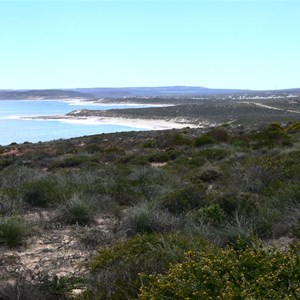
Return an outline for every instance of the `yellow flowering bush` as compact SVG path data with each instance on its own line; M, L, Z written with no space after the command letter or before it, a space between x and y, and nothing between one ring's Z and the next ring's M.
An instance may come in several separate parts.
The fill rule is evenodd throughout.
M139 299L144 300L166 299L229 300L246 300L268 299L273 300L282 299L289 300L300 299L300 243L298 242L285 251L281 252L273 249L267 250L257 246L234 248L230 247L223 249L219 249L213 246L208 246L200 252L188 251L182 263L173 264L167 273L163 274L148 276L143 277L147 279L140 289Z
M185 252L189 249L201 249L206 243L200 238L176 233L163 235L155 234L146 234L134 237L124 241L115 244L111 247L100 249L98 254L92 259L88 266L91 272L90 277L91 286L89 286L85 294L86 299L136 299L141 285L140 273L147 274L157 274L165 272L168 268L169 264L178 262L184 259Z

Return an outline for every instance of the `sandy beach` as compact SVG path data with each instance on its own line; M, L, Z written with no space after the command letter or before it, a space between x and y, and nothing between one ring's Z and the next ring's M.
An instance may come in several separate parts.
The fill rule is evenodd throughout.
M28 119L53 121L57 121L67 123L93 125L117 125L126 126L134 128L138 128L148 130L157 130L174 129L178 129L188 127L194 128L207 126L212 124L205 122L200 123L196 124L191 123L184 119L179 118L175 119L168 120L154 119L126 118L118 117L85 117L63 116L38 116L36 117L22 117L22 119Z

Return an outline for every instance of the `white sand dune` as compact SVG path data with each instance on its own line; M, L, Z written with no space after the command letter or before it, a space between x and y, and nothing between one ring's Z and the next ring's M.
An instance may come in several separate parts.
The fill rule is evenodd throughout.
M192 124L186 120L182 119L163 120L151 119L135 119L116 117L79 117L57 116L43 116L41 117L34 117L29 119L34 119L52 121L50 120L57 121L67 123L93 125L118 125L149 130L155 130L174 129L172 128L178 129L186 127L190 127L194 128L209 124L197 124L199 125Z

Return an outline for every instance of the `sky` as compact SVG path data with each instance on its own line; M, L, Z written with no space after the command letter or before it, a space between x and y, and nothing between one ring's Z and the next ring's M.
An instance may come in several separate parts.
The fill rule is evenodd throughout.
M300 1L281 0L241 1L169 0L162 1L124 0L83 0L53 1L41 0L32 1L22 0L0 0L0 89L35 89L58 88L111 87L171 86L175 85L200 86L212 88L271 89L300 88Z

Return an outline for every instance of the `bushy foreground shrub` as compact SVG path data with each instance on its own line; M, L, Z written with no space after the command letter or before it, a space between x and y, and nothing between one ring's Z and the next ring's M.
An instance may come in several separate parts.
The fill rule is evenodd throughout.
M3 217L0 217L0 243L4 243L5 244L9 247L14 247L20 245L21 245L25 237L28 233L28 227L24 220L16 216L7 216Z
M139 299L145 300L156 299L197 299L201 300L214 299L230 300L237 299L300 299L300 271L299 273L300 263L299 256L300 244L298 243L283 252L272 250L267 251L261 247L247 247L219 249L212 246L208 246L200 252L187 251L184 262L172 265L166 275L164 274L147 276L141 277L151 281L146 281L142 287Z
M171 234L167 235L150 234L134 237L124 242L118 243L109 248L100 250L98 255L90 262L90 268L92 273L90 279L91 285L80 299L133 299L137 298L138 293L141 283L139 273L152 274L157 274L165 271L170 263L175 263L181 261L184 257L184 253L189 249L200 249L204 243L200 238L193 237L186 235Z

